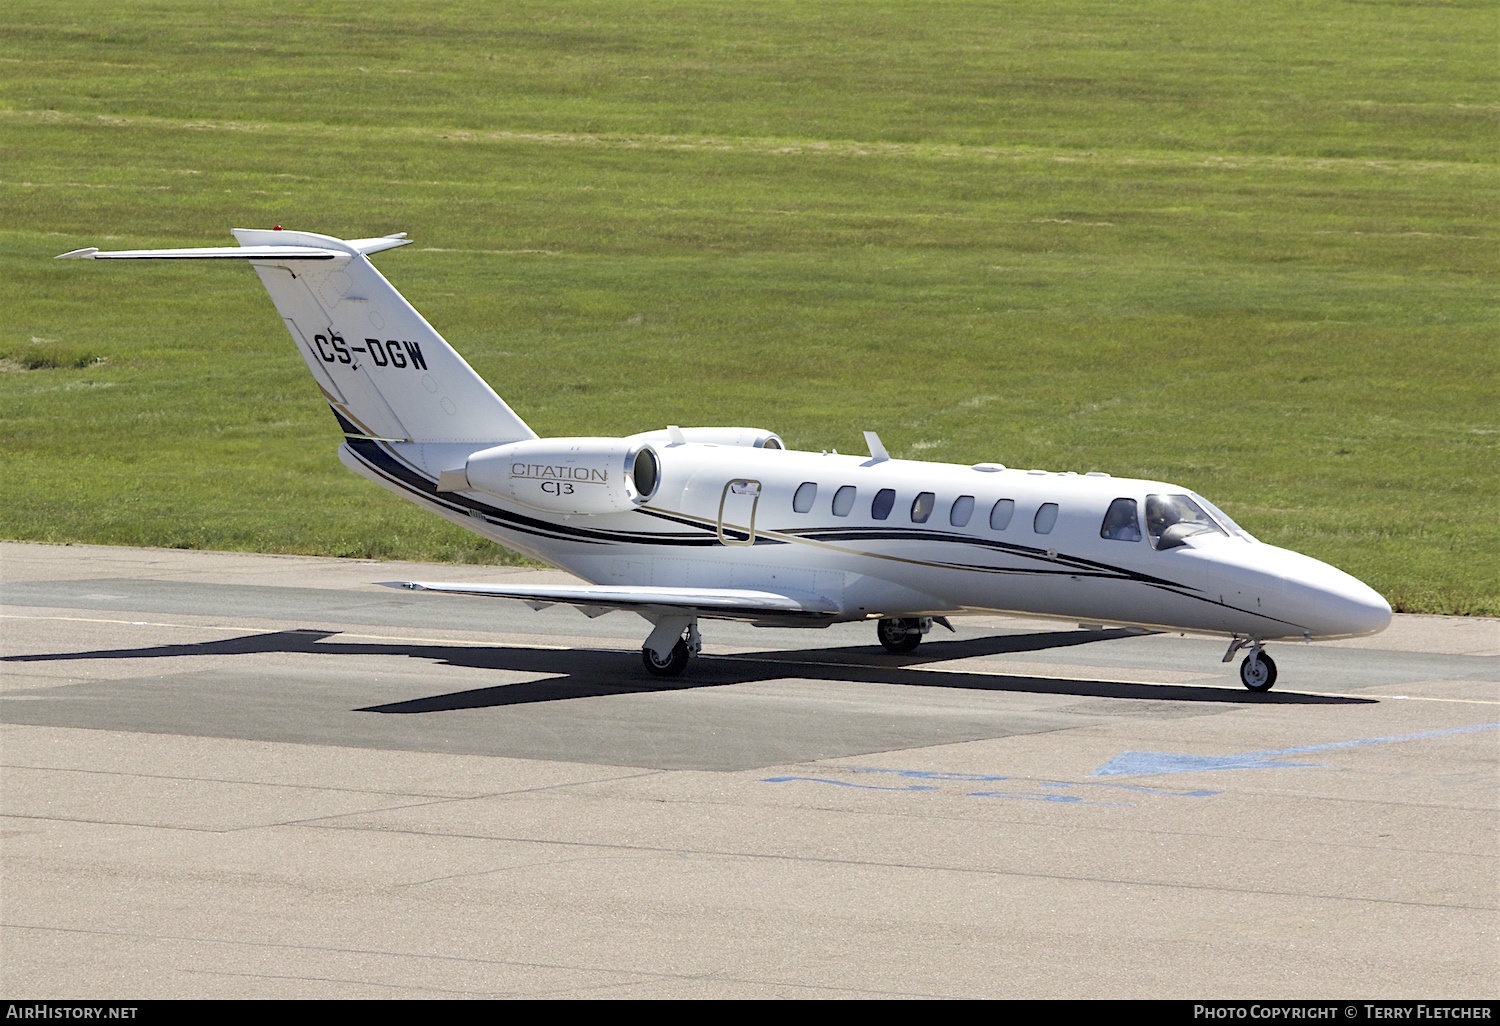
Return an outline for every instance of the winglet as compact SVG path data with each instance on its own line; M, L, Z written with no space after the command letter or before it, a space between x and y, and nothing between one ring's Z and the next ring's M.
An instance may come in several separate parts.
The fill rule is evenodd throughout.
M878 462L887 461L891 458L876 432L866 430L863 434L869 448L872 462Z
M96 247L89 247L67 252L58 256L53 259L93 259L100 250Z
M411 244L414 240L405 237L406 233L402 232L390 236L353 240L348 240L347 245L367 256L378 252Z

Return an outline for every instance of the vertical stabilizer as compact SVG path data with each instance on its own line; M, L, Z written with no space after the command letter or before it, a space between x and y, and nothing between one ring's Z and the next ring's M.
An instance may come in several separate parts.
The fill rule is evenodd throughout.
M538 437L370 263L368 254L409 244L403 234L350 241L302 231L233 229L240 247L107 251L91 247L63 254L59 259L247 260L254 266L318 384L328 398L347 433L400 442L499 444Z
M236 229L234 233L243 247L284 247L301 243L319 249L349 248L348 256L334 259L252 258L252 262L311 371L351 433L395 440L492 443L529 439L537 436L369 261L365 252L400 244L406 240L360 240L353 244L309 233Z

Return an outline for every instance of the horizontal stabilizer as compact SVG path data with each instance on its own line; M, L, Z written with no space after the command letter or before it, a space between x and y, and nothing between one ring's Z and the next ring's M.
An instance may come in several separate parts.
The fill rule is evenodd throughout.
M764 617L803 617L824 619L838 612L837 605L819 596L801 596L757 590L635 586L553 585L526 586L419 582L378 582L384 587L471 595L518 600L539 609L552 604L574 605L587 612L600 609L618 609L644 612L673 610L688 611L710 618L739 619L756 619Z
M331 260L362 254L366 255L410 244L405 232L383 237L352 240L342 240L310 233L236 229L235 233L242 243L247 239L254 239L252 244L229 247L178 248L173 249L102 251L94 246L62 253L55 259L180 259Z
M350 254L329 249L295 246L247 246L243 247L223 247L144 250L102 251L92 247L73 251L60 255L55 259L272 259L333 260Z

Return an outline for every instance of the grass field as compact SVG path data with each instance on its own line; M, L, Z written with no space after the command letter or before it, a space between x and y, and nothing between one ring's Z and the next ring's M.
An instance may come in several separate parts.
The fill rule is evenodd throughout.
M1168 478L1207 494L1260 537L1329 560L1381 589L1399 609L1500 615L1500 322L1497 312L1497 4L1249 2L691 3L346 4L10 2L0 29L0 450L6 459L0 537L489 562L513 558L346 473L333 455L340 436L254 274L232 266L53 263L53 254L81 246L225 245L229 227L281 225L351 237L409 230L417 244L375 259L384 272L541 434L623 433L675 423L769 426L795 446L859 451L861 429L876 429L896 455Z

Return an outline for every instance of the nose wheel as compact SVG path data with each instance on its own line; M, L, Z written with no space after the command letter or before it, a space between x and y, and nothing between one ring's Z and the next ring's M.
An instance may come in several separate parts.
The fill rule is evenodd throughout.
M1240 675L1243 685L1253 692L1265 692L1271 689L1277 679L1277 668L1270 656L1263 651L1256 649L1246 656L1240 666Z

